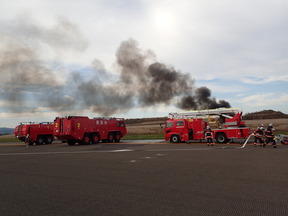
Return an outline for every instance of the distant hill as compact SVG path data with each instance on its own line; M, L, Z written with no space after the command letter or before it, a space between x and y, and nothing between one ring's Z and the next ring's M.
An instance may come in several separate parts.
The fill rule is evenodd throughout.
M13 134L14 133L14 129L12 128L10 128L0 127L0 135Z
M277 119L288 118L288 115L283 113L279 111L269 110L264 110L260 111L251 113L246 113L248 114L243 115L243 119L246 120L264 119Z

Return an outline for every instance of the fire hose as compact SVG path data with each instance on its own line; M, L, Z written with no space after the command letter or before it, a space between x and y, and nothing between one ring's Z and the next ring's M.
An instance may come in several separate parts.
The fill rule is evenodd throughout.
M275 136L274 140L276 140L274 141L278 140L284 145L288 144L288 135L279 134L279 136ZM253 136L253 134L250 134L249 136L241 147L238 148L244 148L248 142L251 136Z
M248 142L250 138L253 134L250 134L249 136L241 147L238 148L244 148Z

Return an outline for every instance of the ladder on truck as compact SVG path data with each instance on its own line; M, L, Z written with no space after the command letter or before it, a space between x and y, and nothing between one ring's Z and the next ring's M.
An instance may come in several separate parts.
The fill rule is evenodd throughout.
M230 116L226 114L235 114L243 111L239 108L218 108L216 109L197 110L182 112L169 113L168 116L169 118L178 119L198 118L204 118L211 115L220 115L227 118L233 118Z

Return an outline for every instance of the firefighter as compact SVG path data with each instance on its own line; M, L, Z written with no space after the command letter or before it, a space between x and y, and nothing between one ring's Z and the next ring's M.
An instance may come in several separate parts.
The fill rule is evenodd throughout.
M275 138L274 131L276 129L274 129L272 124L269 124L269 125L265 131L265 135L266 139L263 145L263 147L264 147L271 142L272 142L272 144L273 148L277 148L276 146L276 142L274 138Z
M25 138L24 142L26 145L27 148L30 144L30 136L28 133Z
M211 128L209 127L211 126L207 126L207 127L204 133L205 134L205 138L207 141L207 146L211 145L212 147L214 145L213 140L213 132Z
M257 129L253 131L254 141L254 147L258 146L257 145L258 140L260 144L260 146L262 146L264 142L262 138L263 134L263 129L262 131L261 127L257 127Z
M273 125L270 123L267 128L267 130L271 130L270 129L274 130Z

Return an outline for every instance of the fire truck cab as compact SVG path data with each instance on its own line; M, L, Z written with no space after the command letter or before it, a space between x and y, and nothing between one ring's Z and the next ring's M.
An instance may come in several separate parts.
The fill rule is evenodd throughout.
M200 141L205 139L205 131L208 125L212 129L213 133L213 138L219 143L226 143L233 139L246 139L249 135L249 128L245 127L245 122L241 120L242 113L240 109L230 108L222 108L218 109L200 110L187 112L177 113L170 113L169 115L170 119L166 121L166 126L164 130L165 134L165 140L175 143L182 142L187 142L195 140L200 140Z

